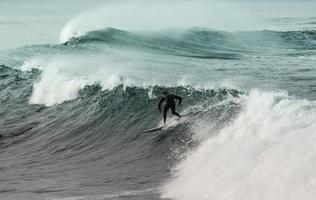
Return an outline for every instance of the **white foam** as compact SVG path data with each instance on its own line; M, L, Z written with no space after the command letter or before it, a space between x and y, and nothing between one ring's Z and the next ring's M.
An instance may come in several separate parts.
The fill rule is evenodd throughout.
M59 73L59 69L55 68L49 68L44 71L40 81L34 84L33 91L30 101L31 104L43 104L47 106L51 106L55 104L63 103L63 102L75 99L79 90L83 88L89 82L86 80L74 79L70 79L66 77Z
M205 141L195 150L189 153L186 159L179 163L175 168L173 178L162 187L162 197L185 200L200 199L233 200L239 199L248 200L276 200L285 199L289 200L308 199L316 199L316 193L316 102L291 98L283 93L266 93L258 91L252 91L249 96L243 97L244 109L235 121L216 136L211 137Z
M91 85L95 83L100 83L104 89L111 89L120 84L129 84L129 80L125 80L120 76L118 71L114 69L111 69L111 65L108 63L101 65L102 61L99 57L79 56L66 56L61 55L50 58L42 58L40 68L43 70L40 78L33 86L33 92L29 102L32 104L43 104L47 106L51 106L55 104L59 104L77 98L79 91L87 85ZM34 65L29 64L25 64L21 67L27 70L34 68ZM24 62L26 63L34 63L34 58L29 61Z
M22 66L19 67L20 70L25 71L31 71L33 69L41 69L39 70L43 69L40 67L46 64L46 60L40 57L34 56L36 57L31 57L31 58L23 62Z
M110 49L104 53L95 55L89 54L81 54L77 55L76 53L70 54L49 56L33 57L26 61L21 67L22 70L30 70L33 68L39 68L42 72L39 78L33 87L33 93L30 99L30 104L42 104L49 106L62 103L66 101L72 100L78 97L78 92L87 85L91 85L97 83L101 85L104 90L110 90L119 85L123 85L124 89L128 86L133 86L150 89L148 93L149 98L156 98L152 93L152 87L158 85L166 87L185 86L190 86L197 89L201 88L206 89L215 88L211 85L217 85L216 80L212 80L208 84L207 80L202 80L195 78L199 75L189 71L179 72L182 65L176 65L172 66L161 64L159 57L153 62L147 62L143 57L139 57L138 52L128 52L128 59L124 56L126 52L119 50L114 52ZM185 80L180 77L187 76ZM200 84L202 82L205 84Z

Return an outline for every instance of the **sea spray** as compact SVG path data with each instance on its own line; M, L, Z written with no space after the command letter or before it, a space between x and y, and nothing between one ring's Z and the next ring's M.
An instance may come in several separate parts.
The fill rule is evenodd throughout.
M316 103L289 97L285 93L262 92L254 89L249 95L244 97L244 107L239 116L228 126L220 131L218 135L210 137L194 150L188 154L186 159L177 164L173 172L173 178L162 187L162 197L186 200L197 199L233 200L237 199L252 200L250 199L267 200L287 199L291 200L304 199L313 199L316 195L316 149L315 145L316 139Z

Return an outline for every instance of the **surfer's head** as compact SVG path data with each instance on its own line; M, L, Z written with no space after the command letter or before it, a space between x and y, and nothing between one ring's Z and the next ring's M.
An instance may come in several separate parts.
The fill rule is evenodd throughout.
M165 90L163 93L163 95L168 95L169 93L169 91Z

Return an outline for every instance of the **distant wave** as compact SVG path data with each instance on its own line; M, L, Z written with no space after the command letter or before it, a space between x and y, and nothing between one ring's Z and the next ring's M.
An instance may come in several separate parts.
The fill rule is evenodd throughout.
M123 47L128 47L137 49L142 48L162 51L174 54L193 56L202 57L227 58L238 58L244 53L251 53L260 52L271 48L280 49L292 48L297 49L307 49L312 50L316 49L316 30L292 31L287 31L283 32L279 31L271 31L267 30L259 31L227 32L198 28L186 30L173 30L157 32L140 32L136 33L110 28L106 29L89 32L82 36L74 37L66 43L70 45L92 43L105 43L109 45L113 45Z
M132 32L111 28L92 31L80 36L73 37L62 45L58 44L31 45L9 50L5 52L1 52L0 57L1 64L11 65L16 66L22 63L31 56L44 54L46 56L60 54L65 55L75 53L79 54L100 53L105 53L109 51L122 50L126 50L132 52L140 52L151 53L159 55L163 54L186 57L204 59L241 59L245 56L269 55L292 56L310 56L315 55L316 43L316 30L286 31L272 31L268 30L258 31L251 31L229 32L199 28L194 28L186 30L168 30L160 31Z
M229 33L217 31L210 31L202 29L194 29L186 31L175 30L156 32L139 32L135 33L117 29L107 28L107 29L89 32L82 36L70 38L72 39L64 44L70 45L99 44L101 43L122 48L129 48L141 50L157 51L175 55L192 57L205 58L232 59L241 58L239 53L243 51L233 39L233 35Z

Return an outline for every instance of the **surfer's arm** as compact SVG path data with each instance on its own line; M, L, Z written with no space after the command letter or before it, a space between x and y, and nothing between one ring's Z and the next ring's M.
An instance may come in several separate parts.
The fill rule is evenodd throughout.
M158 108L161 112L161 105L165 99L164 97L162 98L161 99L158 105Z
M174 98L179 100L178 103L178 105L180 105L182 101L182 97L174 95Z

